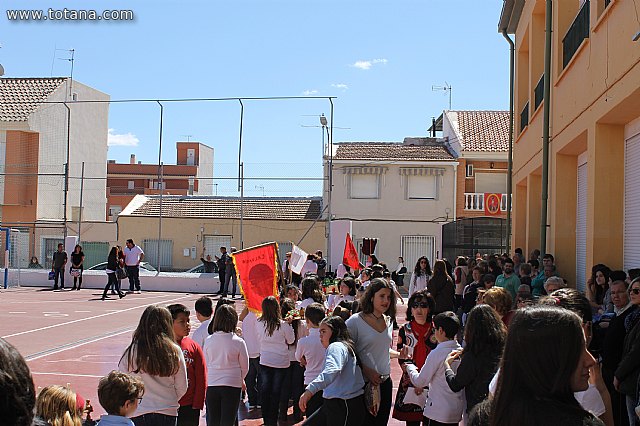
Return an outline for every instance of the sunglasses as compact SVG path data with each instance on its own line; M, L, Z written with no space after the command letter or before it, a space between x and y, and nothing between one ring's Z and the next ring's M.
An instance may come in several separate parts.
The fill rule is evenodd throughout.
M428 308L429 306L428 302L414 302L411 307L415 309L420 308Z
M634 294L636 295L640 294L640 288L632 288L628 290L630 294Z

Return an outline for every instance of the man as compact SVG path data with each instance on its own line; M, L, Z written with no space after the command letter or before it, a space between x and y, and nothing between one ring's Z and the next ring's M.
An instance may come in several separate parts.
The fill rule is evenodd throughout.
M223 290L225 282L226 268L228 257L227 250L225 246L220 247L221 257L215 256L216 262L218 266L218 270L220 286L219 291L214 294L218 295L223 294Z
M290 266L291 256L291 252L287 252L285 255L285 260L282 265L282 269L285 281L287 285L291 283L291 270Z
M326 269L327 263L326 259L323 258L323 254L321 250L317 250L315 254L316 254L316 259L313 261L318 265L317 269L317 272L316 272L319 278L323 279L326 275Z
M212 261L211 256L212 255L207 255L205 260L204 253L203 251L203 255L200 259L204 266L204 272L207 273L213 273L215 269L215 262Z
M539 296L544 295L544 283L549 277L557 275L556 272L556 268L554 264L554 259L553 255L547 253L543 257L543 265L538 274L532 281L532 292L535 297Z
M614 373L621 361L626 331L624 323L628 315L634 309L628 309L632 306L627 289L627 284L623 281L613 281L610 286L612 302L614 306L614 317L609 321L608 325L604 330L604 337L600 351L602 361L602 373L603 379L611 396L612 408L615 425L628 425L628 418L626 410L626 404L624 395L615 390L613 383ZM605 322L602 322L598 325L603 326Z
M516 300L517 292L520 285L520 280L514 273L514 263L512 259L506 258L504 261L503 273L496 278L495 286L504 288L512 295L512 300Z
M52 272L54 272L54 285L53 290L58 290L58 280L60 277L60 289L63 290L64 288L64 271L68 258L67 253L63 249L63 244L59 243L57 247L57 251L53 255Z
M139 276L139 264L144 258L144 253L142 249L134 243L133 239L128 239L126 242L126 246L123 251L125 256L125 265L127 272L129 283L129 292L133 293L135 288L138 294L141 292L141 288Z
M227 298L228 294L229 286L231 281L233 285L232 298L235 298L236 294L237 282L237 277L235 267L231 256L227 255L224 286L223 289L222 296ZM237 251L237 247L231 247L230 252L233 253Z
M546 293L546 294L550 294L557 290L567 287L564 281L561 277L556 276L552 276L548 278L547 279L544 284L544 289Z

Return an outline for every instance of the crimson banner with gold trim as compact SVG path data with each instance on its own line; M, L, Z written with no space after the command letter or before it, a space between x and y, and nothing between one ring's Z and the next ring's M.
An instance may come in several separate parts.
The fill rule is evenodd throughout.
M486 215L494 216L500 214L500 209L502 194L490 193L484 193L484 210Z
M261 313L261 304L264 298L272 295L278 297L278 290L277 243L272 242L241 250L231 254L237 274L238 281L247 306L250 311L257 313Z

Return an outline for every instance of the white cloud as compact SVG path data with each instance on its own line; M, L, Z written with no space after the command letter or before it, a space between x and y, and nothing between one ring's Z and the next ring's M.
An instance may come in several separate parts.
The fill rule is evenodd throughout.
M307 90L303 91L303 95L306 96L314 95L318 93L318 90L313 89L311 90Z
M348 87L346 84L340 83L333 83L332 82L331 87L338 89L343 90L343 91L348 89Z
M369 70L374 65L380 64L385 65L388 63L388 60L384 58L376 58L378 59L366 60L360 60L356 61L353 65L350 66L364 70Z
M118 134L114 133L115 129L110 128L108 131L108 146L138 146L139 142L140 142L138 138L134 134L130 133L122 134Z

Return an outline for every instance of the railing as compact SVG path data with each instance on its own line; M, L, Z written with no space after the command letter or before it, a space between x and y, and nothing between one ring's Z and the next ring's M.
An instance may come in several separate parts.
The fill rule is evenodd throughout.
M544 98L544 73L541 77L534 90L534 111L536 111L543 100Z
M590 1L586 0L584 3L566 34L563 40L563 69L565 68L585 38L589 38L590 22Z
M484 205L485 193L464 193L464 211L484 211ZM500 209L501 212L507 212L507 194L502 194L501 198Z
M528 126L529 122L529 103L528 101L520 114L520 132L521 132Z

